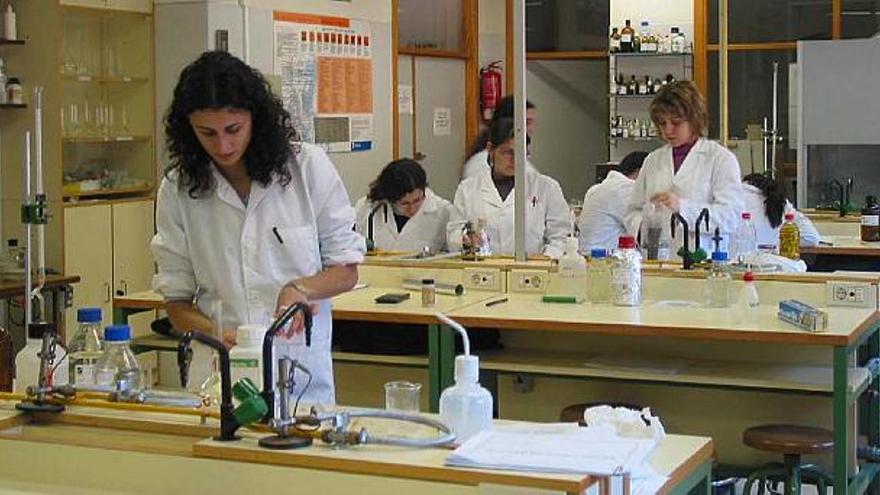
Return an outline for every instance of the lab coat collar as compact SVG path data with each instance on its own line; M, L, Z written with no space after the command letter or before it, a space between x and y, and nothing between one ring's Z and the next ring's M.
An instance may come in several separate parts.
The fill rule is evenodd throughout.
M636 182L620 172L612 170L607 173L605 181L613 183L622 183L633 184Z
M680 167L679 172L680 174L684 170L697 154L703 155L709 152L709 142L707 139L700 137L691 149ZM675 175L673 157L673 147L669 144L665 144L663 150L663 152L670 171Z
M244 204L234 189L228 181L219 171L215 165L211 163L212 172L216 186L217 197L222 201L242 211L255 208L266 195L268 189L274 186L274 181L265 187L257 181L252 181L249 195L247 205Z
M425 190L425 200L420 211L426 213L433 213L437 211L439 202L436 200L437 196L430 188L426 187Z
M508 204L513 204L515 196L516 184L505 200L502 200L492 178L491 168L481 172L479 176L480 184L480 196L491 205L501 209ZM526 168L526 185L530 184L538 173L530 168ZM528 193L528 185L525 193Z

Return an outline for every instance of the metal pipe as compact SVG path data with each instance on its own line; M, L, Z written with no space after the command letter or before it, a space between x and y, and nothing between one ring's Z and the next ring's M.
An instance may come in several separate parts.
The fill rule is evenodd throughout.
M728 85L728 55L729 51L728 28L728 18L729 10L728 0L719 0L719 57L720 113L719 118L720 126L719 133L721 144L727 146L729 139L729 118Z
M40 216L45 215L46 199L43 181L42 136L42 97L43 87L37 85L34 89L35 103L34 153L35 157L35 202L40 211ZM32 295L39 303L39 313L41 321L46 319L45 300L41 292L45 286L46 278L45 243L45 223L40 222L36 225L37 245L37 286L32 289Z
M456 284L439 282L435 282L435 289L438 294L450 295L455 296L460 296L464 294L465 289L462 284ZM421 279L404 279L401 286L405 289L409 290L420 291L422 287Z
M25 306L25 333L33 321L32 292L33 285L32 272L32 253L31 226L30 222L26 222L25 225L25 293L26 297ZM23 201L24 205L29 205L31 201L31 135L30 131L25 131L25 148L24 152L25 156L24 171L24 197Z
M777 160L777 144L779 132L778 127L778 78L779 62L773 62L772 87L773 95L772 99L773 103L772 114L772 126L770 138L771 139L770 150L770 154L771 158L770 163L770 170L775 178L777 168L776 164Z
M263 364L263 388L262 395L268 407L267 417L265 419L267 422L274 417L274 408L275 402L274 383L272 375L274 356L274 339L278 331L287 324L294 315L298 312L302 312L304 320L303 322L306 340L306 346L311 346L312 317L311 313L307 305L303 303L295 303L287 308L270 326L267 330L264 336L262 352Z
M514 256L517 261L524 262L527 258L525 235L526 217L526 130L525 126L526 112L525 106L526 98L526 59L525 36L526 31L525 18L525 0L513 0L514 62L515 89L514 94L514 128L515 171L514 206Z

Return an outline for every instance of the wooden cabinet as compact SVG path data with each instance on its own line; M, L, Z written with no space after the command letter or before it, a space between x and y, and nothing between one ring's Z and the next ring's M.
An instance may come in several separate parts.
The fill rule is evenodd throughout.
M152 0L61 0L59 4L67 6L82 7L98 9L124 10L129 11L143 12L145 13L152 12Z
M153 203L152 199L80 206L67 206L64 211L64 256L67 273L79 274L81 282L75 287L72 307L68 311L67 317L68 333L76 326L75 308L90 306L103 308L105 324L112 320L112 297L150 289L154 266L149 244L154 232ZM130 318L134 336L149 334L149 325L155 315L151 312Z

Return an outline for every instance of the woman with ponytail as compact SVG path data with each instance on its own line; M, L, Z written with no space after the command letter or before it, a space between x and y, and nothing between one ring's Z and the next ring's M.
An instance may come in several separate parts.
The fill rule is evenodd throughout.
M744 206L744 212L750 213L757 235L757 246L773 245L778 246L779 231L786 213L794 213L795 221L800 233L800 246L815 246L819 244L820 236L814 225L806 216L794 209L787 198L782 184L777 181L762 174L750 174L743 178Z

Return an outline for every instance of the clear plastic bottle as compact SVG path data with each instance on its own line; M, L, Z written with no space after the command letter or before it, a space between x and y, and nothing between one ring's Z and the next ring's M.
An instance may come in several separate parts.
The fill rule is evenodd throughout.
M111 325L106 327L104 332L105 350L96 363L96 387L102 390L128 391L141 389L141 379L139 363L129 346L131 338L131 328L127 325Z
M0 325L0 392L12 392L15 363L14 345L12 337L2 325Z
M469 355L460 355L455 358L454 372L455 380L454 385L444 390L440 396L439 410L441 421L452 429L456 436L456 442L462 444L477 433L491 428L492 420L493 399L489 391L482 387L479 382L479 360L477 356Z
M550 293L554 295L575 297L576 301L580 303L586 300L587 284L587 266L586 261L582 255L578 252L578 239L574 237L566 238L564 254L559 260L558 272L553 284L550 288Z
M684 34L680 32L679 27L671 27L671 53L686 53L687 47L687 40Z
M793 213L786 213L784 223L780 229L779 238L779 255L794 260L800 260L799 249L800 240L799 237L799 230L797 226L794 222L795 217Z
M760 301L757 289L755 285L755 276L753 272L749 271L744 274L743 279L744 284L739 294L737 302L737 314L747 323L757 324Z
M733 240L733 245L731 251L731 259L736 262L742 262L747 258L756 254L757 250L757 238L756 229L751 219L751 214L744 211L741 215L741 220L738 225Z
M68 345L69 375L71 383L80 388L90 388L96 385L95 373L96 362L103 352L103 343L100 332L102 319L101 308L78 308L77 313L78 328Z
M732 277L727 267L728 253L721 251L717 251L712 253L712 265L706 281L706 306L712 308L726 308L730 306L730 290L732 283Z
M631 236L620 236L618 244L618 248L614 251L611 272L611 302L617 306L640 306L642 298L642 276L641 272L642 256L637 246L635 238Z
M611 268L610 261L607 256L607 250L603 248L593 248L591 251L591 260L589 264L587 285L589 300L594 304L607 304L610 302L611 288Z

